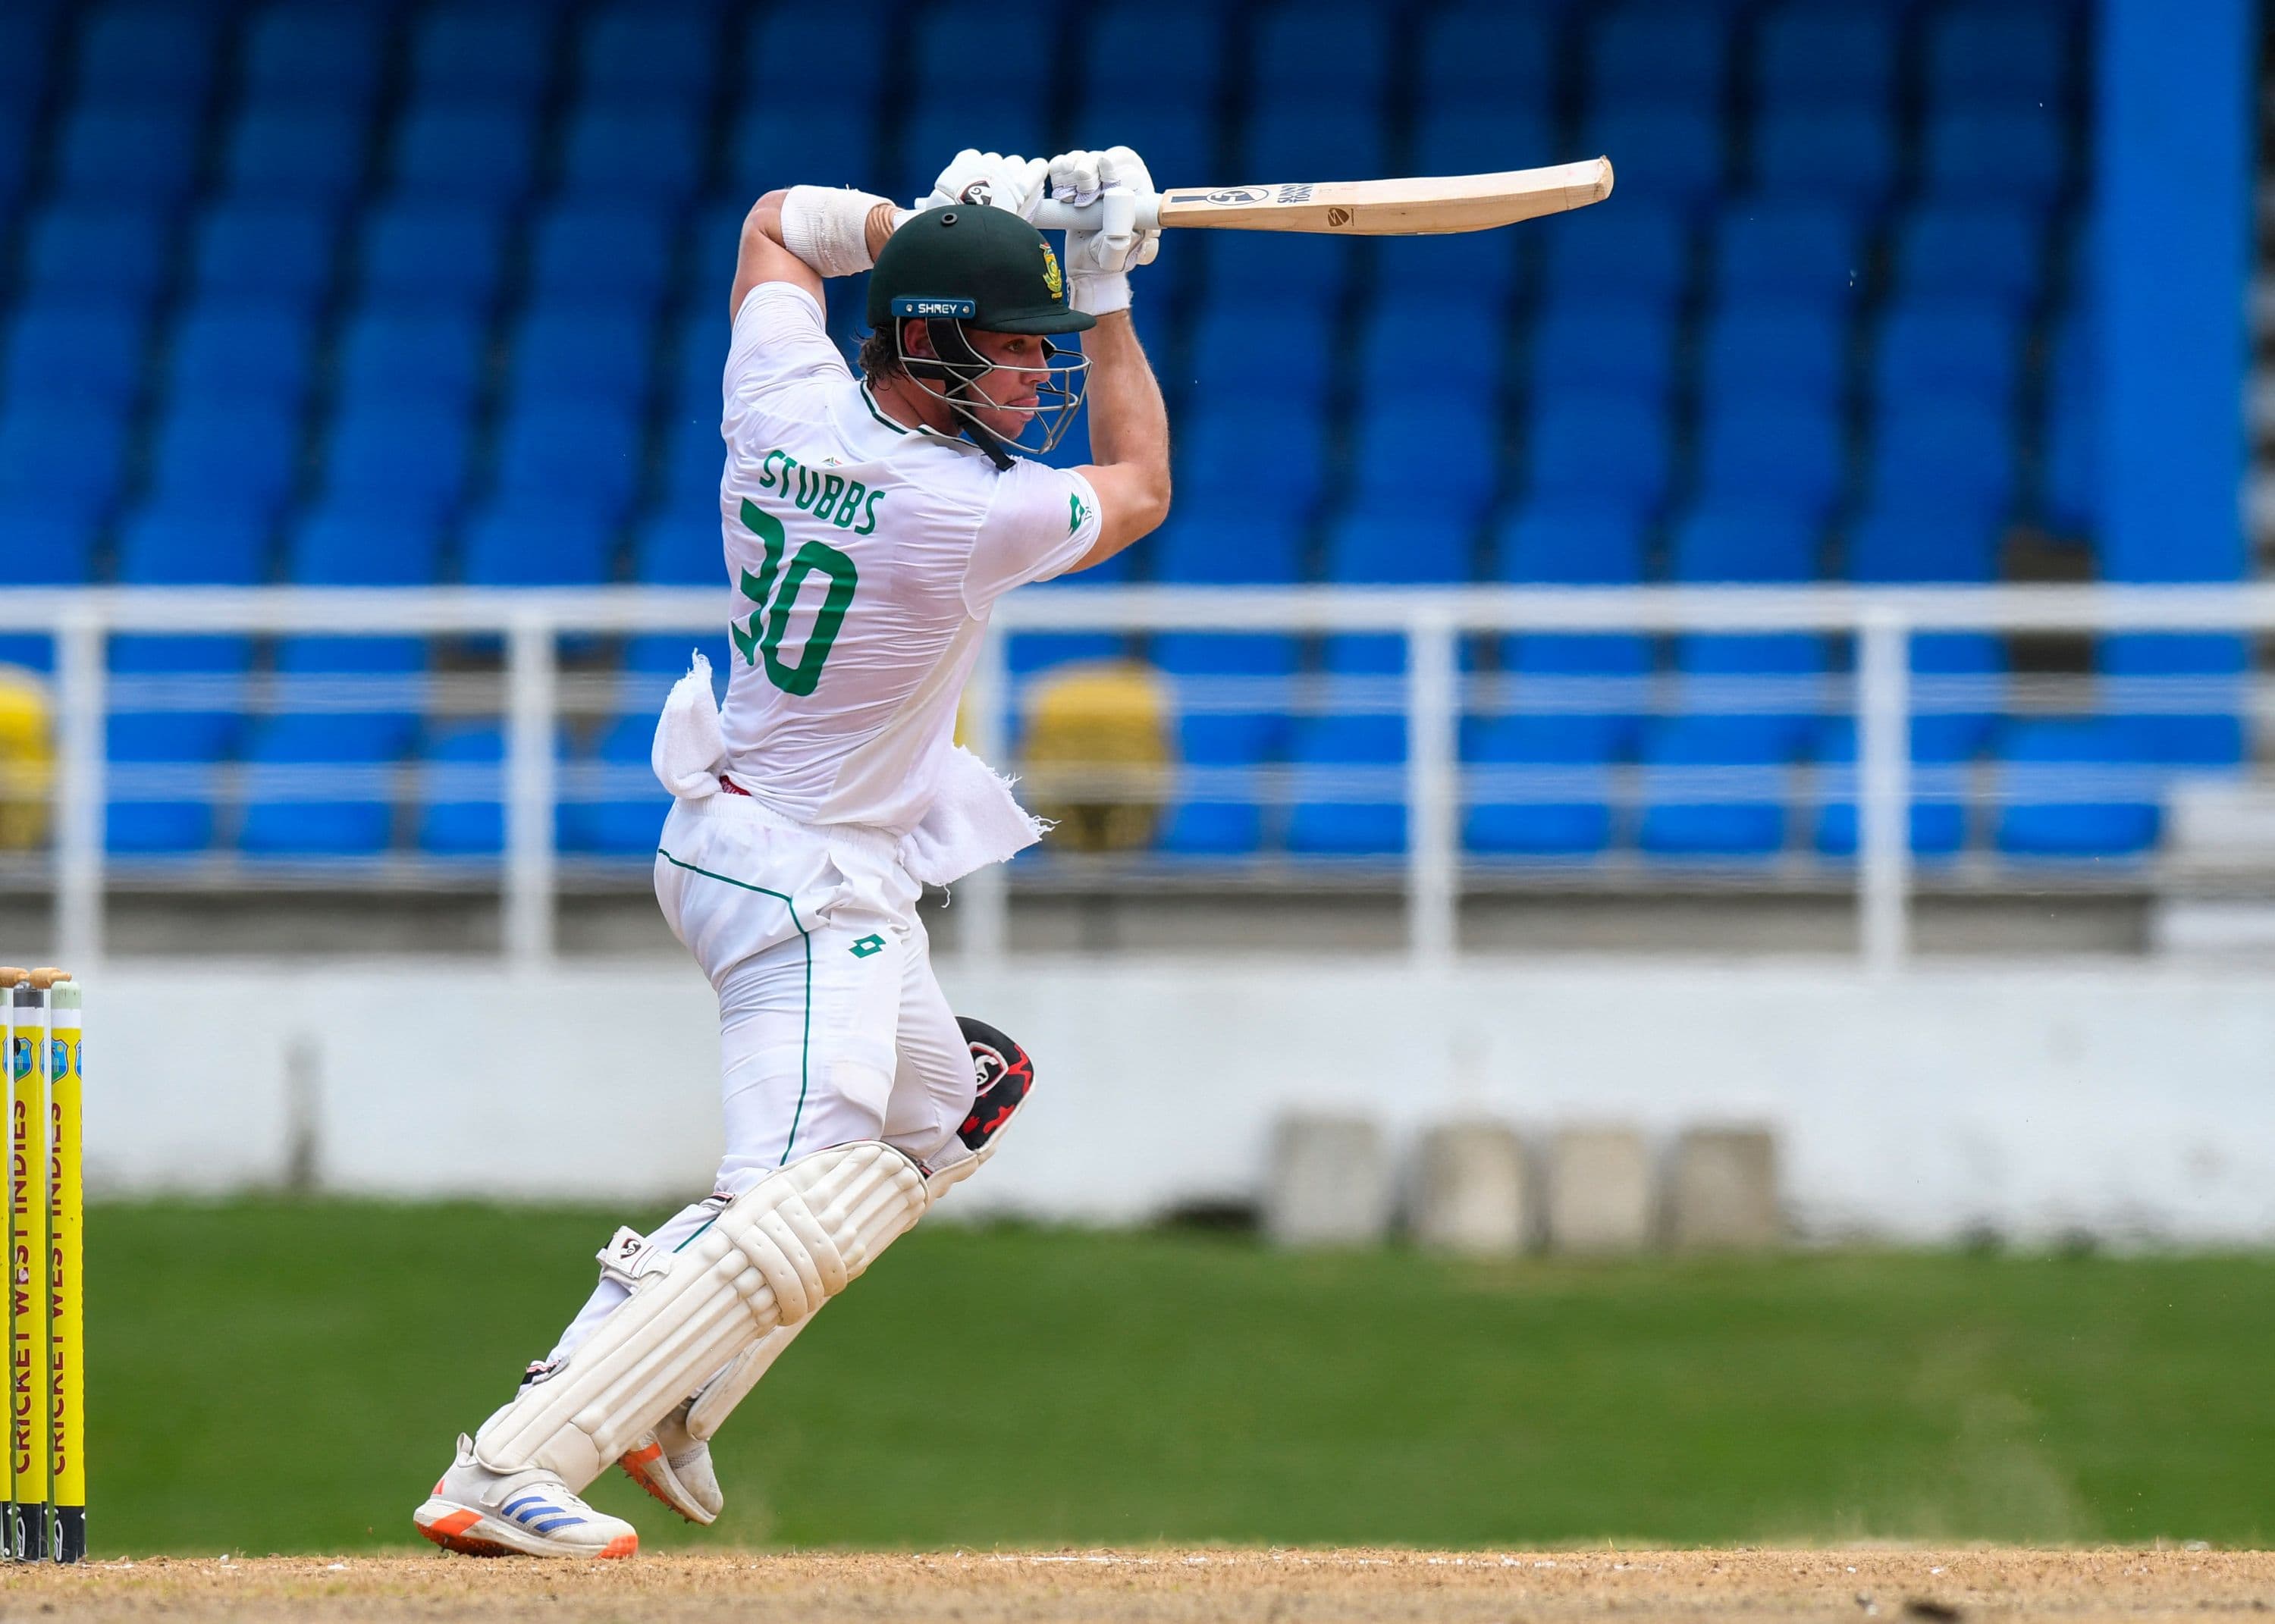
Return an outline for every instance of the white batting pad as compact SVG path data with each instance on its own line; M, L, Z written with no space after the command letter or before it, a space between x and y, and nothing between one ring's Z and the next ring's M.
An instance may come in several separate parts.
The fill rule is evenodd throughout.
M778 1327L801 1324L921 1217L930 1200L916 1163L881 1142L863 1141L818 1152L777 1171L728 1205L715 1220L676 1254L651 1254L637 1263L634 1290L554 1375L525 1389L486 1424L475 1440L478 1457L494 1470L549 1468L574 1490L589 1483L692 1391Z

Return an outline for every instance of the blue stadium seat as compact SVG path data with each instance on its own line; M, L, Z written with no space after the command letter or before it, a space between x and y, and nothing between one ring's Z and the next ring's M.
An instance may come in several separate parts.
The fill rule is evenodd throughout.
M565 302L532 306L516 332L510 375L512 398L531 403L556 396L605 399L633 409L645 400L653 351L652 324L643 311L609 305Z
M167 102L126 100L113 90L106 99L79 105L64 122L55 158L57 190L77 202L130 205L162 210L177 205L189 190L197 147L197 125L190 110Z
M496 502L473 514L465 527L461 576L467 585L499 587L601 585L609 578L614 526L602 513L552 502L541 493L525 492Z
M78 586L93 582L93 552L101 515L86 502L70 495L11 487L6 466L11 458L7 423L0 419L0 528L9 536L9 552L0 558L0 582L11 586ZM50 650L46 638L11 635L0 638L0 661L45 669Z
M707 526L675 510L657 514L644 525L634 540L633 579L643 585L682 586L714 586L727 579L719 527L715 522Z
M1557 219L1555 230L1544 233L1546 290L1552 298L1624 296L1652 298L1672 305L1688 278L1687 229L1672 211L1647 199L1623 198L1620 208L1592 208Z
M1244 87L1257 107L1290 106L1313 101L1334 103L1353 125L1372 122L1393 55L1388 14L1377 8L1340 0L1294 3L1284 0L1258 19L1251 84Z
M9 223L17 200L28 187L34 135L34 127L36 101L27 94L11 102L9 92L0 87L0 241L7 238ZM4 16L0 16L0 26L4 26ZM4 49L4 41L0 41L0 49Z
M794 7L764 7L748 25L744 39L742 85L784 102L817 109L844 101L848 85L812 69L812 16ZM830 20L835 49L849 61L876 61L889 47L885 8L876 0L846 0L832 6ZM873 113L873 108L863 105L859 110L865 117Z
M1926 188L1931 195L1999 203L2041 212L2052 206L2065 180L2069 164L2067 144L2059 114L2052 107L2034 104L2014 108L1958 107L1930 119L1926 127Z
M1558 503L1575 502L1598 502L1641 514L1655 509L1665 497L1669 469L1668 423L1659 402L1628 395L1574 394L1540 404L1534 412L1527 465L1527 490L1534 501Z
M468 428L463 415L434 400L407 400L351 404L331 429L326 487L336 495L359 502L432 516L454 505L463 488L468 459Z
M1742 397L1723 404L1703 419L1699 458L1698 501L1703 508L1742 507L1777 510L1811 527L1821 525L1837 502L1845 481L1847 462L1840 419L1821 402Z
M624 515L640 471L639 422L632 412L595 401L541 398L523 404L503 424L497 447L498 489L501 496L551 502L564 524L582 512L612 523Z
M1874 209L1886 200L1893 186L1896 170L1895 129L1892 119L1881 112L1847 104L1770 110L1758 118L1754 135L1752 175L1765 195L1830 203L1857 209Z
M162 493L129 516L120 526L117 578L125 585L253 586L268 580L272 525L269 516L245 504L191 499L170 503Z
M1958 768L1976 753L1923 727L1937 718L1916 718L1910 735L1911 793L1907 813L1908 846L1915 857L1930 859L1949 858L1967 845L1969 816ZM1857 749L1856 723L1848 717L1828 718L1813 753L1829 789L1818 807L1814 844L1820 855L1853 858L1859 847L1859 818L1854 794Z
M965 87L980 97L997 87L1026 87L1042 84L1050 75L1059 13L1039 0L945 0L916 14L912 44L915 83L933 87ZM952 155L952 149L941 155L940 163Z
M1495 306L1489 321L1504 321L1517 269L1516 233L1485 231L1380 238L1375 242L1374 281L1384 300L1424 299L1434 291L1455 300L1484 299ZM1436 348L1444 349L1442 334Z
M1529 504L1497 528L1493 543L1493 575L1500 581L1519 584L1567 585L1616 585L1641 582L1644 571L1644 527L1632 510L1621 506L1582 502Z
M1963 500L1954 501L1931 489L1889 499L1886 504L1867 509L1848 530L1848 578L1866 584L1951 583L1988 585L1997 578L2001 517L1994 507Z
M414 97L420 101L480 101L500 106L527 108L534 103L548 76L560 9L542 3L518 4L498 0L495 3L436 7L418 19L412 42L412 78Z
M66 203L52 204L34 216L29 232L24 266L24 291L35 298L59 295L79 300L106 299L147 306L171 262L165 250L168 233L162 216L136 208Z
M1213 109L1228 57L1223 19L1215 8L1171 0L1124 0L1100 6L1091 20L1087 38L1078 59L1087 78L1081 101L1086 109L1141 86L1145 95L1157 95L1187 112ZM1148 147L1130 141L1158 170ZM1159 184L1176 185L1157 173Z
M336 103L253 103L236 123L228 141L223 167L229 190L237 200L288 201L306 209L336 206L352 193L363 178L369 138L369 120L359 107Z
M515 203L530 190L534 170L536 127L530 114L504 105L442 103L412 108L397 130L389 173L402 195L427 201L462 201L499 209Z
M107 511L119 492L125 439L123 424L115 410L82 402L23 401L12 404L0 417L0 516L42 512L86 519ZM0 527L11 521L0 517Z
M624 204L571 203L549 210L538 224L532 262L533 291L540 299L565 298L616 300L628 306L652 308L665 283L671 251L670 220L654 208ZM718 280L722 290L731 283L731 262Z
M2024 0L2020 4L1976 4L1953 7L1930 20L1926 42L1926 83L1931 107L1950 107L1968 102L2065 107L2069 88L2067 11L2063 5Z
M739 110L728 157L729 180L739 195L755 197L768 190L794 185L853 185L873 191L887 178L880 173L875 117L858 102L825 100L810 102L761 97ZM723 280L732 274L731 256L723 268L714 268L711 274ZM737 230L747 203L734 207L734 223ZM949 152L933 160L934 172L953 155ZM914 193L895 199L904 205L913 200Z
M1303 515L1251 510L1214 515L1189 510L1181 499L1178 512L1155 537L1148 539L1157 580L1182 585L1288 585L1299 579Z
M1182 426L1176 443L1179 455L1177 513L1186 512L1186 498L1219 497L1232 511L1306 511L1319 490L1324 471L1324 433L1319 419L1301 411L1258 414L1232 397L1201 401Z
M2012 500L2014 482L2014 424L2009 412L1970 397L1912 397L1883 410L1872 443L1868 501L1875 508L1900 505L1921 491L1935 491L1946 500L1995 515L2003 513Z
M132 94L151 104L188 105L201 102L209 88L215 65L217 18L215 8L184 0L111 0L89 10L78 38L77 76L79 97Z
M1882 403L1897 403L1927 395L1965 395L1994 407L2006 408L2014 397L2022 334L2012 308L1994 300L1952 298L1901 303L1889 313L1879 332L1874 370L1874 393Z
M248 25L242 62L246 90L255 103L299 102L358 112L370 104L384 60L389 11L383 5L342 4L337 0L291 0L262 7Z
M1726 506L1702 506L1675 525L1670 550L1670 575L1674 581L1689 583L1769 585L1803 582L1816 578L1820 532L1815 524L1780 505L1742 505L1735 502Z
M193 250L194 284L200 297L256 298L309 311L330 283L337 231L334 222L318 211L288 205L226 203L207 210L199 223Z
M505 751L503 728L490 721L457 721L434 728L423 744L415 844L421 852L444 857L494 857L503 851L505 836L503 765Z
M1356 431L1365 451L1350 489L1353 502L1384 513L1402 510L1416 525L1472 524L1498 480L1500 429L1497 415L1480 409L1478 402L1452 396L1435 388L1410 388L1361 401Z
M347 322L339 346L342 401L351 409L397 402L407 409L433 403L446 410L463 412L471 404L483 362L484 330L471 315L457 310L425 310L385 306L360 311Z
M1617 165L1618 186L1631 198L1650 198L1688 211L1712 200L1722 187L1726 170L1726 127L1719 110L1639 104L1608 107L1590 119L1583 145L1591 154L1621 154Z
M2157 775L2149 764L2140 732L2120 718L2081 718L2012 722L2000 741L1997 792L2001 798L1993 842L2000 853L2010 857L2048 860L2104 859L2143 855L2156 845L2162 827Z
M1766 103L1776 108L1813 104L1873 110L1890 107L1899 52L1900 9L1892 5L1852 4L1852 0L1801 0L1775 8L1761 20L1757 42L1756 84Z
M1599 855L1609 847L1614 833L1612 763L1623 752L1618 719L1586 714L1521 714L1473 718L1462 731L1462 759L1469 772L1461 838L1463 849L1481 856L1567 860Z
M1495 103L1457 102L1426 103L1420 113L1413 138L1412 167L1417 173L1430 175L1482 173L1512 166L1530 166L1552 146L1546 103L1515 100Z
M1388 173L1385 132L1381 120L1355 115L1349 108L1329 99L1309 94L1304 99L1258 105L1251 116L1242 148L1241 170L1266 178L1288 175L1317 175L1326 178L1371 179Z
M15 406L57 400L104 409L116 417L132 402L140 384L148 325L139 311L126 306L69 302L19 303L8 329L4 380L0 380L0 401Z
M1425 108L1473 106L1536 108L1549 105L1555 67L1557 17L1550 8L1498 4L1471 0L1438 13L1425 26L1420 59L1419 101ZM1510 159L1480 168L1523 167L1527 161Z
M606 729L589 755L572 761L563 775L568 789L593 797L566 801L560 809L559 840L563 851L578 855L638 858L652 863L663 821L670 808L670 800L654 783L649 761L654 724L647 706L638 713L622 717ZM623 786L638 786L627 796Z
M1535 402L1549 401L1572 391L1601 390L1625 393L1645 398L1665 398L1674 371L1675 329L1672 309L1651 300L1617 298L1556 299L1542 310L1531 336L1530 358L1531 387Z
M1896 255L1896 285L1904 295L1999 298L2020 307L2039 292L2043 276L2044 225L2039 216L2013 208L1956 204L1927 206L1916 211L1901 234Z
M1485 412L1495 412L1504 357L1502 338L1508 319L1506 304L1478 292L1426 279L1417 282L1385 281L1360 333L1360 388L1365 395L1409 383L1425 367L1447 391L1469 397Z
M29 110L48 82L57 31L55 9L47 5L26 4L0 8L0 107L16 106Z
M287 543L286 577L296 585L342 587L428 585L438 582L441 533L432 495L354 488L316 507L302 519Z
M1353 271L1355 243L1324 236L1219 231L1213 233L1207 250L1211 294L1208 313L1237 307L1245 320L1254 320L1266 309L1295 321L1326 316L1333 310ZM1315 327L1308 349L1326 348ZM1287 357L1283 365L1305 365L1301 357ZM1205 358L1208 348L1196 342L1195 355Z
M1591 42L1589 104L1591 108L1680 105L1708 110L1718 108L1727 79L1733 29L1727 7L1696 0L1625 0L1597 24Z
M1732 207L1722 217L1719 232L1715 282L1724 299L1774 299L1789 307L1804 302L1832 310L1844 309L1856 298L1865 268L1863 245L1851 213L1840 207L1757 198Z
M1470 580L1470 527L1474 513L1417 513L1397 505L1383 505L1379 501L1372 504L1363 503L1344 510L1329 528L1326 547L1326 578L1334 583L1393 585L1455 584Z
M2246 689L2252 658L2246 639L2230 635L2128 633L2104 638L2096 654L2105 703L2125 709L2147 759L2170 766L2200 770L2233 768L2245 759L2247 741L2238 712L2249 705Z
M290 306L233 300L211 302L191 308L174 333L170 357L170 389L178 396L254 397L297 408L306 389L312 363L313 327L304 314Z
M105 830L106 849L122 857L177 855L203 851L215 843L216 782L198 771L231 757L243 733L253 652L250 639L239 637L180 638L129 634L112 638L108 654L111 678L105 757L112 764Z
M1314 317L1316 311L1294 299L1258 303L1224 298L1205 310L1195 329L1190 352L1197 400L1230 399L1251 393L1267 379L1274 393L1292 410L1313 409L1324 395L1332 350Z
M1795 747L1750 715L1685 715L1661 719L1647 729L1641 752L1644 802L1636 843L1647 856L1680 862L1719 863L1766 860L1788 844L1791 774Z
M1846 370L1848 332L1844 313L1823 306L1765 296L1742 302L1726 303L1713 314L1704 335L1702 394L1710 405L1767 396L1796 405L1833 412L1840 395Z
M297 410L276 403L240 402L225 404L193 397L178 404L159 429L155 448L153 487L155 501L259 514L273 514L291 490L297 473L300 418Z
M720 490L724 457L718 413L714 411L699 418L687 418L674 426L666 443L663 502L667 511L682 518L701 521L707 528L715 529L719 522Z
M588 102L648 102L667 99L692 109L707 104L721 55L717 9L705 4L662 4L652 0L616 0L588 15L578 43L578 78L583 98Z
M652 205L683 203L692 193L699 178L702 150L697 105L681 102L602 103L581 107L570 122L561 162L561 185L568 194L593 198L619 199Z
M502 266L503 219L492 210L470 205L426 202L393 202L367 215L359 259L366 297L417 306L443 303L469 309L483 309L495 296Z
M1381 858L1402 855L1408 837L1402 767L1405 756L1405 718L1397 714L1327 714L1299 718L1289 749L1291 794L1296 798L1289 815L1285 845L1291 853L1307 856Z

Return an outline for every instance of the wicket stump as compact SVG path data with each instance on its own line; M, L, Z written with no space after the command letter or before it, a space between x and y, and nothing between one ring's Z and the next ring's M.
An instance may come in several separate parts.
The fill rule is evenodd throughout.
M0 1055L4 1057L9 1150L6 1211L8 1393L4 1501L0 1501L0 1554L14 1560L82 1560L86 1552L82 1001L79 987L64 971L0 967Z

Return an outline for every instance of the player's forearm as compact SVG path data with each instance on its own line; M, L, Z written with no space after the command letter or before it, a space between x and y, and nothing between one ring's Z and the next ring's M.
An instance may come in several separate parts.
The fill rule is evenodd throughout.
M809 194L793 206L790 189L777 189L758 199L746 220L746 230L755 230L823 276L854 274L868 268L906 214L888 200L854 192L827 192L818 188L802 188ZM802 208L804 218L785 218L794 208ZM864 252L856 253L851 246L858 235Z
M1127 310L1102 315L1083 341L1091 362L1087 395L1092 459L1097 465L1122 466L1135 474L1153 510L1153 525L1167 515L1170 498L1169 431L1163 397Z

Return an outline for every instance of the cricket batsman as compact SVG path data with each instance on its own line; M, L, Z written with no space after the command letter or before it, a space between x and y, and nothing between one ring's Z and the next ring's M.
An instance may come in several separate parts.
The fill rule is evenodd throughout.
M1064 268L1028 217L1045 193L1077 204L1153 184L1135 153L1118 147L1033 161L965 150L941 174L918 213L858 192L798 185L760 197L744 221L731 296L732 337L723 377L722 515L735 653L722 710L703 659L674 689L657 727L654 765L676 800L660 835L654 883L665 916L719 995L725 1150L713 1191L646 1236L623 1228L601 1252L599 1286L517 1394L457 1449L414 1523L434 1543L465 1553L616 1559L638 1550L637 1531L578 1497L612 1461L685 1518L708 1524L722 1508L707 1441L801 1326L986 1157L1032 1080L1027 1057L1004 1035L953 1015L932 971L919 893L1013 856L1042 832L993 770L952 742L958 702L996 600L1014 587L1100 564L1160 525L1170 502L1165 406L1129 316L1129 272L1154 258L1156 233L1069 231ZM873 268L858 378L825 333L822 281ZM1092 464L1057 470L1019 454L1051 449L1069 427L1087 390ZM1079 353L1053 342L1080 332Z

